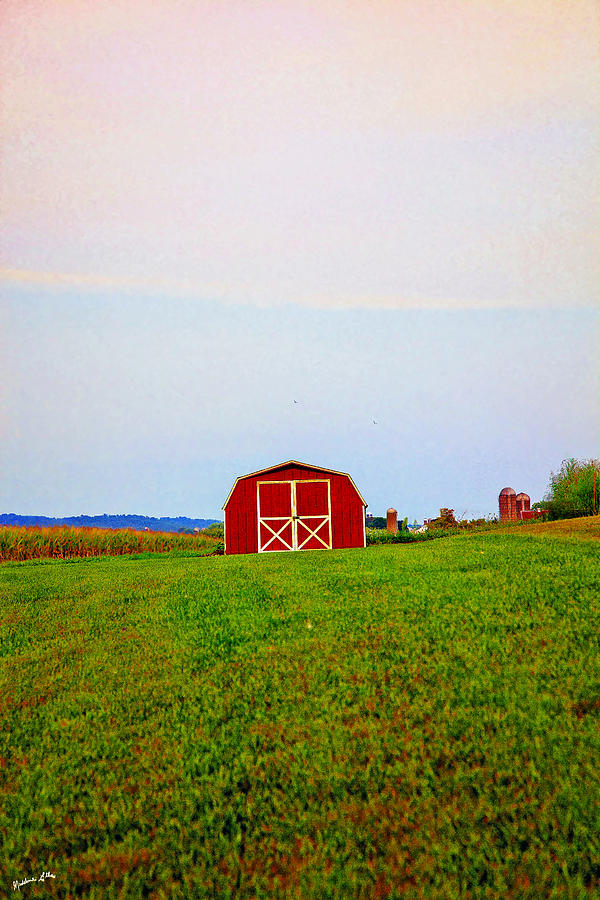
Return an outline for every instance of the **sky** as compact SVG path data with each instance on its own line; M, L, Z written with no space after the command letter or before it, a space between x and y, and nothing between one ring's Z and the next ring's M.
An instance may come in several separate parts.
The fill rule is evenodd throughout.
M221 507L236 476L292 458L350 473L376 516L392 505L412 522L450 506L462 517L494 514L500 489L507 485L541 500L551 472L566 458L600 455L600 286L598 155L600 148L600 13L592 0L369 1L180 2L4 0L0 14L0 203L0 512L64 516L108 512L222 518Z

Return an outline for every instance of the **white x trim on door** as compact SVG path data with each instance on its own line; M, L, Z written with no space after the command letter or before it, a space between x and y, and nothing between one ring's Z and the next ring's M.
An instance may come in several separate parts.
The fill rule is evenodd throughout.
M297 533L298 523L301 523L302 527L309 533L302 543L297 545L296 549L301 550L307 542L311 540L313 537L321 543L325 549L331 549L331 544L330 535L328 535L329 539L329 544L327 541L323 540L321 536L316 533L329 523L330 519L329 515L321 518L319 524L315 527L314 531L308 526L305 518L296 518L296 537ZM318 517L306 517L313 519Z
M281 535L281 534L289 524L294 522L291 517L283 520L283 523L277 532L273 530L269 523L271 521L275 521L274 517L270 518L263 518L258 521L261 523L270 531L273 536L261 547L259 547L259 551L263 551L267 549L269 545L276 539L278 539L290 550L294 549ZM279 516L276 521L282 521L282 520ZM292 534L293 532L293 526L292 528Z

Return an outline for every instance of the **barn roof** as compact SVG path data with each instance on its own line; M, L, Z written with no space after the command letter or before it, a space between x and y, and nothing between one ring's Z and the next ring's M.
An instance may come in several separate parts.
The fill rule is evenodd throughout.
M290 460L258 470L254 472L238 477L232 487L222 508L225 509L239 481L244 479L290 466L291 465L344 476L348 478L362 502L363 506L367 507L367 504L352 478L348 473L294 460Z

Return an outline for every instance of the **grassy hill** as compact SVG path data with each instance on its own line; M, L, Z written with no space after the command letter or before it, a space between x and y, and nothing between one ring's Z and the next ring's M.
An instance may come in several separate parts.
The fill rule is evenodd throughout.
M30 897L153 898L365 897L450 898L592 897L600 894L600 650L600 518L458 536L422 544L382 546L361 550L205 558L101 558L76 561L37 561L0 564L0 886L12 894L12 883L50 872L56 876L20 889Z

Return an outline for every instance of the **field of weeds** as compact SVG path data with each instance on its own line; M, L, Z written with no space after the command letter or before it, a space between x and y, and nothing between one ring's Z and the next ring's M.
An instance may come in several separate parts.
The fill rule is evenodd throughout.
M600 895L600 558L597 541L577 539L573 522L568 536L547 526L457 536L438 541L343 551L203 558L116 558L2 564L0 572L0 886L7 896L19 882L51 872L52 877L23 885L14 896L114 898L372 898L592 898Z
M558 537L570 537L576 540L587 539L600 540L600 516L588 516L579 518L558 520L546 523L542 523L534 521L525 521L516 523L517 527L521 529L523 533L551 539Z
M50 527L38 527L0 526L0 562L47 558L62 559L145 553L163 553L177 551L206 554L220 547L222 542L214 533L209 531L191 535L168 532L138 531L131 529L108 529L60 526Z

